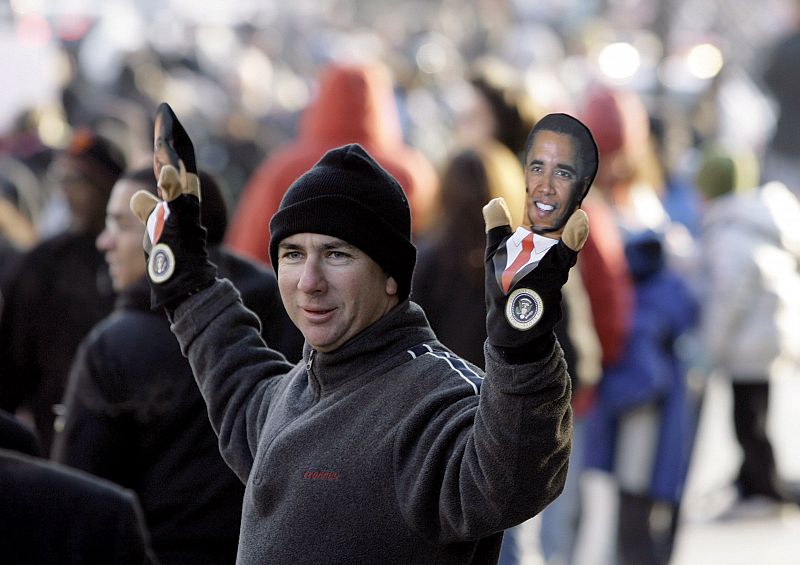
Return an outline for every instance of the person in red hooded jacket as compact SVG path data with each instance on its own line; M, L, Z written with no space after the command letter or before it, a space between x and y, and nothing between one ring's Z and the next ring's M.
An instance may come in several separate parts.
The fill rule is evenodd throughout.
M267 220L277 211L283 196L292 182L317 162L327 150L350 143L359 143L400 183L409 200L412 213L412 230L416 235L428 227L438 188L438 178L432 163L421 153L404 143L397 104L394 95L392 79L388 69L380 63L350 64L333 63L324 69L320 77L318 95L302 114L297 138L273 153L258 167L244 188L226 235L226 243L232 248L267 263L270 237Z

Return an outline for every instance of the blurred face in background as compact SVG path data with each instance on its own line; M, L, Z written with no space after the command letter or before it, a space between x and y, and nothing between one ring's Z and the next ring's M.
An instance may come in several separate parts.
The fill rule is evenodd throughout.
M579 170L574 141L570 135L541 129L535 136L527 156L525 176L527 200L527 216L532 228L546 229L561 225L557 231L545 233L551 237L559 237L563 229L562 219L568 217L573 211L570 207L574 191L579 189Z
M78 233L98 234L103 228L104 214L106 209L107 197L106 191L97 186L87 177L68 159L63 159L56 163L53 172L55 181L62 190L67 202L71 216L71 228Z
M145 228L130 209L130 198L137 190L150 188L143 184L127 179L122 179L115 184L107 205L105 219L105 227L96 240L96 246L104 254L109 270L114 290L118 292L125 290L142 278L146 271L146 263L142 245Z
M462 108L458 112L455 125L455 133L461 143L465 145L476 145L494 138L497 128L497 124L490 103L482 93L473 88L466 99Z

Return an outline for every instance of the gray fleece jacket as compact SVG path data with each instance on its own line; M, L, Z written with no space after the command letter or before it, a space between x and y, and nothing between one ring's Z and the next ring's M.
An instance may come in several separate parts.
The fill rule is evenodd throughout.
M449 352L435 337L420 307L406 301L331 354L316 352L306 344L303 361L293 367L277 352L266 348L258 333L258 319L241 305L237 292L226 279L189 298L174 314L172 328L192 366L226 461L246 485L238 555L240 564L441 564L496 563L503 530L537 514L562 491L571 443L570 380L558 345L544 360L524 365L508 365L493 347L486 345L486 375Z

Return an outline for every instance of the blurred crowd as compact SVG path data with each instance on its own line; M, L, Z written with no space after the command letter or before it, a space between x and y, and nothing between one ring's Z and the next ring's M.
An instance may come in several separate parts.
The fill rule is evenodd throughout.
M234 2L118 1L48 10L43 2L15 0L0 6L0 42L6 54L0 67L10 84L0 96L0 408L10 421L0 440L0 455L31 465L59 462L50 472L86 481L69 467L103 478L130 510L137 554L162 563L233 562L241 487L219 458L201 399L176 347L164 353L189 388L154 385L145 392L132 393L125 356L113 354L134 340L146 352L159 334L170 338L165 319L130 326L143 335L113 334L115 316L147 309L138 232L127 226L129 211L119 204L137 187L151 190L153 113L160 102L169 101L192 138L211 198L202 210L217 263L243 291L247 305L261 316L265 340L296 361L302 341L286 319L268 272L269 222L289 184L330 148L358 141L397 179L408 194L419 257L410 298L423 306L441 342L469 361L482 367L485 324L482 206L493 197L504 196L518 225L523 223L525 141L532 126L546 113L565 112L580 118L592 131L600 154L599 171L584 205L590 219L591 235L564 292L564 317L558 331L573 381L574 445L566 491L540 516L506 534L500 563L667 564L672 554L705 382L716 373L732 381L734 426L743 457L735 485L738 506L765 511L800 500L782 475L766 427L771 382L797 376L800 359L800 84L800 2L770 0L754 11L749 3L640 0L549 1L478 0ZM613 478L616 510L598 507L583 479L599 473ZM134 235L133 259L124 257L125 233ZM204 449L178 450L188 442Z

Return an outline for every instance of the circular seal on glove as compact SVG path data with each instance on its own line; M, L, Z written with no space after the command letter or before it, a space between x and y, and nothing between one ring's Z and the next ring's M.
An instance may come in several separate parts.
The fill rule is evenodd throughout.
M148 273L151 280L155 283L162 283L168 280L174 272L175 266L175 257L170 247L163 243L159 243L152 248L148 263Z
M537 293L530 289L524 288L520 288L511 293L506 303L505 314L507 320L511 326L518 330L523 331L528 330L534 326L542 317L544 308L542 299Z

